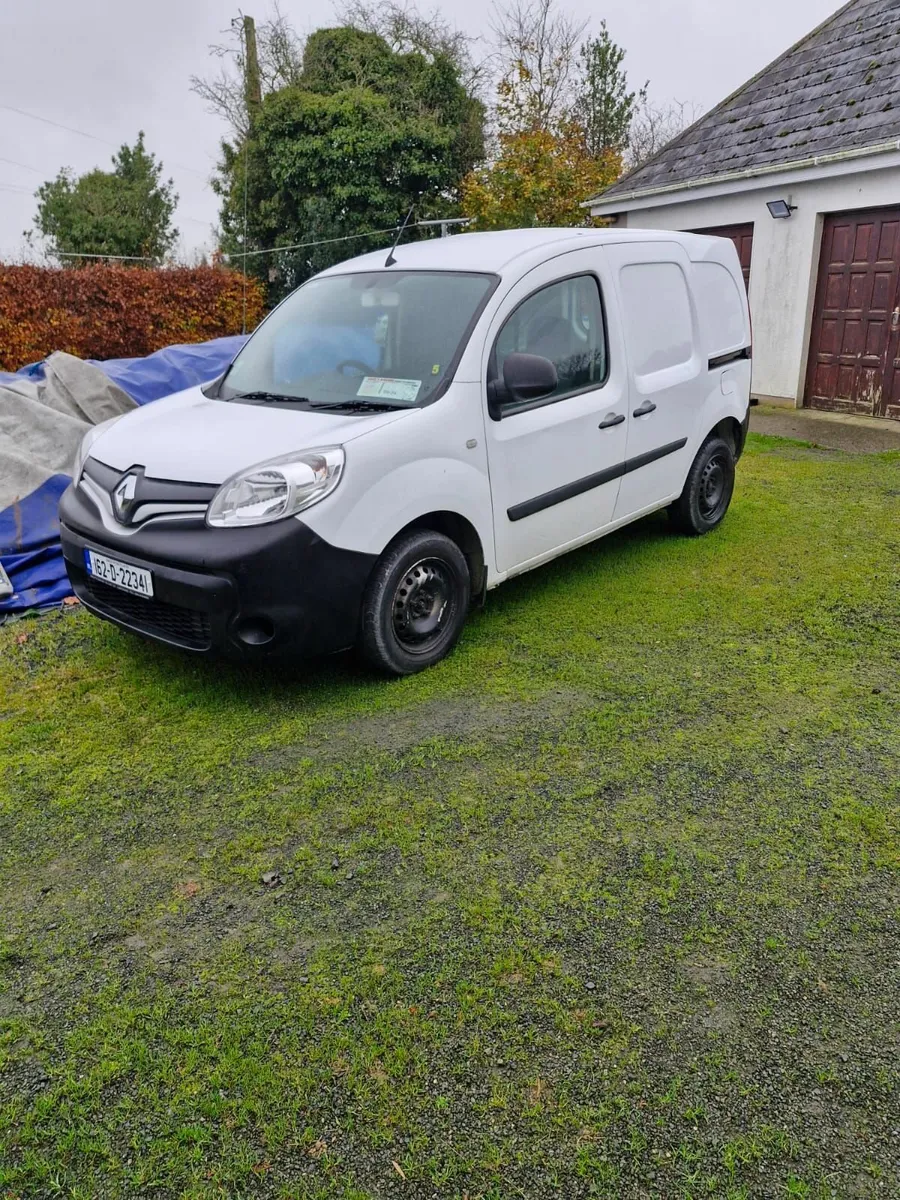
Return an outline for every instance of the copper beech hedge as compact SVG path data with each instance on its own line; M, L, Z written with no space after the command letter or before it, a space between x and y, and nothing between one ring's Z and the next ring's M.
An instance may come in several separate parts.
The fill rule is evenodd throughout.
M100 359L146 355L167 345L196 342L242 332L244 279L241 274L221 267L154 269L99 264L73 269L0 264L0 369L14 371L59 349L84 358ZM264 314L263 290L257 280L246 280L247 328L253 329Z

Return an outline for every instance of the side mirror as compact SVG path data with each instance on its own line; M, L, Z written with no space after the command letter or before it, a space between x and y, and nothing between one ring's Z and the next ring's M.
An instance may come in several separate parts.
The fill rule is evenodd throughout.
M488 389L490 414L496 421L501 418L503 404L526 402L539 399L552 394L558 386L558 375L554 363L545 357L524 353L511 353L506 357L503 367L503 379L490 382Z
M507 391L514 402L522 402L539 399L551 394L558 387L558 374L553 362L541 356L524 353L512 353L504 360L503 379Z

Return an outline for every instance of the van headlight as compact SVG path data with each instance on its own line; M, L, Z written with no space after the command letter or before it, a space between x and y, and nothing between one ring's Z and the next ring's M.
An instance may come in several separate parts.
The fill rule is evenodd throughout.
M288 454L256 465L234 475L223 484L210 503L206 519L209 526L222 528L264 524L294 515L319 502L336 488L342 475L345 459L344 450L339 447L328 447L311 451Z
M98 437L108 429L125 414L119 414L90 428L84 436L76 452L72 473L73 482L77 486L81 479L85 464L91 448Z

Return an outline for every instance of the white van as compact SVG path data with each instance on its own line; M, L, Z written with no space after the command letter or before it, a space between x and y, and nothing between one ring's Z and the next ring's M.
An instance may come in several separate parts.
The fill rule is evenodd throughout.
M254 657L286 652L312 654L359 646L371 663L398 676L440 661L456 643L471 605L500 583L663 507L680 530L695 535L713 530L727 513L749 419L750 322L740 264L730 240L679 233L632 230L537 229L453 236L366 255L326 270L293 293L263 322L222 377L128 414L88 433L60 508L62 544L73 589L87 609L125 628L188 650Z

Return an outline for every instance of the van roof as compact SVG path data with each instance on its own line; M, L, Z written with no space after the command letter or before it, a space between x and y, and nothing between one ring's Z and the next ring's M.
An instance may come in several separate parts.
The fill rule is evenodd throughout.
M631 242L674 241L684 245L689 253L714 240L708 237L673 231L603 228L538 228L461 234L415 242L402 242L394 252L397 269L466 271L501 273L518 259L535 256L539 252L552 247L562 253L567 242L572 250L579 245ZM383 249L343 261L322 273L335 274L384 269L390 246L386 245Z

